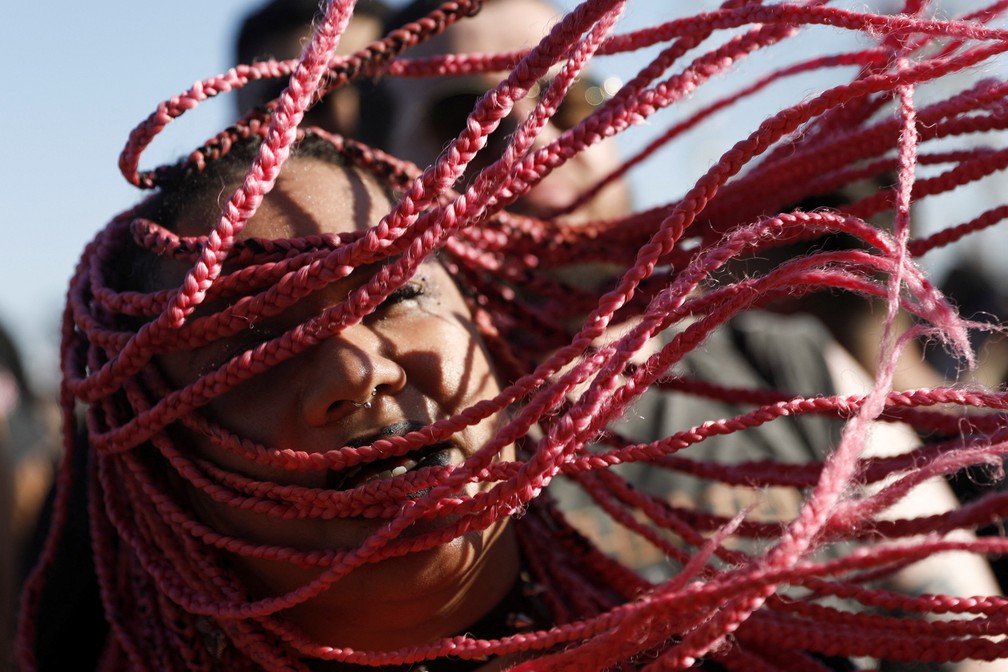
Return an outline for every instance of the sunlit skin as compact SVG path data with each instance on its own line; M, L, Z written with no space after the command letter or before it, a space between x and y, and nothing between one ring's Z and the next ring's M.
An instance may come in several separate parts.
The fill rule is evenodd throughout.
M272 448L320 452L372 437L384 428L425 424L448 417L499 392L499 383L462 296L440 263L428 260L410 282L362 322L216 398L202 411L221 426ZM393 649L463 632L502 598L517 576L518 556L512 530L504 520L481 532L470 532L446 545L360 568L316 598L281 614L319 643L363 649ZM366 229L391 208L387 197L373 181L357 172L316 159L291 159L274 187L240 237L283 238ZM187 496L200 517L218 531L255 542L304 549L351 549L386 523L381 519L279 520L225 506L188 487ZM375 269L360 269L350 277L304 299L280 315L253 325L249 332L190 352L162 356L161 366L175 385L187 384L235 353L275 336L344 299L349 291L367 280ZM242 578L253 598L283 594L306 583L320 571L228 554L227 560ZM176 434L198 453L237 473L268 481L324 487L331 473L287 470L254 464L228 453L187 431ZM491 418L454 436L448 451L450 463L459 464L489 440L500 419ZM178 230L183 236L204 233L218 202L211 198L184 211ZM171 267L163 275L176 282L183 269ZM469 485L469 493L486 486ZM354 405L370 400L370 408Z
M502 75L498 73L461 77L387 78L396 110L389 134L389 150L395 155L425 166L433 162L449 140L463 130L461 120L450 137L443 137L432 128L431 118L440 103L454 94L484 92L501 82ZM546 36L557 20L558 11L543 0L500 0L485 4L475 17L465 19L450 27L441 35L406 52L404 56L419 57L450 53L492 53L532 47ZM620 161L616 147L611 141L606 141L578 154L553 171L514 206L513 210L540 216L567 205L580 193L618 167ZM579 222L625 215L630 206L629 190L625 182L618 181L602 191L592 200L567 217L568 221ZM492 137L505 136L514 132L519 122L531 111L533 102L527 99L517 102L513 112ZM467 180L491 161L499 157L500 147L491 145L481 152L467 170ZM556 139L563 130L555 117L542 129L535 146L540 147Z

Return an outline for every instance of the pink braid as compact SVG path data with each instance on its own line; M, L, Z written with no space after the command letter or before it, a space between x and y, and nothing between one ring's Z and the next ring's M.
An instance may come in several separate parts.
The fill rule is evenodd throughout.
M48 538L22 598L18 656L24 672L39 670L46 603L79 492L84 503L100 602L109 631L97 665L99 670L309 670L313 659L363 666L414 666L499 657L514 670L681 670L713 661L726 670L829 670L828 655L923 663L1008 659L1008 599L995 595L905 594L882 582L938 553L1008 554L1008 540L973 533L1008 517L1008 494L992 488L949 512L885 516L923 482L980 468L1000 480L1008 441L1008 393L954 384L913 390L892 389L899 354L919 336L941 341L968 366L974 365L969 332L989 327L960 317L914 260L1005 221L1008 205L996 201L978 215L957 215L928 237L914 237L912 206L1006 171L1008 154L998 133L1008 127L1007 83L994 78L960 86L958 76L973 69L996 73L1008 48L1008 31L995 26L1008 7L1006 0L949 20L930 18L924 1L907 0L898 15L846 11L823 2L728 0L714 10L618 34L624 0L587 0L557 22L536 47L502 53L403 58L400 54L480 10L482 0L452 0L348 57L332 55L353 12L353 0L331 1L299 59L238 66L164 102L132 132L119 160L126 181L157 193L111 221L85 249L68 287L61 350L64 454ZM461 288L501 379L500 392L404 435L312 452L271 447L218 418L212 402L246 382L366 321L435 254ZM316 640L284 616L374 564L436 548L507 519L515 532L526 582L550 621L487 635L467 632L387 651ZM708 377L687 368L749 312L825 291L886 302L882 348L871 389L859 396ZM318 100L359 77L449 77L502 72L437 159L423 169L351 140L297 126ZM380 222L360 233L271 240L239 237L305 138L326 140L347 163L402 194ZM575 223L564 218L634 171L669 171L653 162L656 152L799 74L846 71L849 79L780 107L722 155L688 189L654 208L607 220ZM344 490L250 476L192 451L181 435L194 435L229 458L290 473L337 471L413 453L494 417L503 417L486 443L459 465L426 467ZM288 78L283 95L210 139L177 166L140 171L142 153L170 122L210 98L260 78ZM217 505L283 525L296 520L382 519L357 548L310 550L254 541L213 525L179 489L180 484ZM201 176L255 142L254 160L204 236L183 236L149 217L150 207L182 175ZM646 123L656 139L543 218L525 217L505 210L589 148ZM236 346L189 383L175 384L159 368L159 357L232 342L253 322L285 313L365 266L378 269L338 301L252 346ZM844 425L837 441L800 462L745 455L741 461L722 460L717 443L813 419ZM538 139L591 61L632 53L640 66L618 93L547 143ZM733 79L735 63L781 53L808 27L852 33L870 43L848 52L809 55L742 82ZM258 597L229 564L232 556L314 570L313 577L281 594ZM631 421L667 395L721 404L717 410L641 439ZM189 269L177 288L145 291L129 284L120 265L140 254L170 259ZM684 477L735 498L728 512L639 484L633 475ZM882 422L906 424L933 438L892 457L864 455L868 434ZM794 206L889 173L895 183L831 209ZM547 74L553 79L497 155L487 140ZM715 78L729 86L712 101L669 122L666 115ZM671 575L653 579L615 544L621 539L662 559ZM577 286L553 271L601 261L618 271ZM733 270L796 243L807 250L760 272ZM817 250L816 241L836 234L855 241L847 250ZM763 512L779 490L796 499L794 510ZM564 488L587 500L593 517L587 520ZM918 323L897 335L901 311ZM869 219L893 211L888 230ZM459 186L477 158L485 168Z

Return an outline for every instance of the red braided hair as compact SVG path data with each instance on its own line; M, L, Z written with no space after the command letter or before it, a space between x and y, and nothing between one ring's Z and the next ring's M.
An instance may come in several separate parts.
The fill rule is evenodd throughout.
M300 60L240 66L165 102L133 132L119 162L127 180L156 194L113 220L86 248L70 284L63 328L62 362L65 453L47 545L23 595L19 655L24 671L39 669L45 595L79 491L86 497L88 532L108 636L101 651L100 670L309 670L321 659L374 667L501 657L520 670L686 669L706 658L729 670L817 670L832 656L935 662L1008 658L1006 599L1000 596L902 595L876 582L936 553L963 551L987 557L1008 552L1004 538L956 535L1008 517L1008 496L995 491L945 514L890 519L881 514L923 480L999 463L1005 450L1004 392L952 386L894 392L891 382L902 341L892 331L898 310L920 321L909 337L927 332L971 362L967 323L914 262L915 258L1003 220L1003 204L924 239L910 236L910 205L1004 170L1008 153L998 145L949 149L948 141L1005 129L1005 83L990 78L921 105L919 88L994 62L1008 47L1008 32L992 26L1005 1L955 20L929 19L914 1L899 16L847 11L816 1L773 4L728 0L719 9L616 35L624 0L588 0L562 18L536 48L507 54L404 58L398 54L480 9L482 0L456 0L349 57L330 56L352 12L352 1L332 1ZM321 451L280 450L226 428L213 417L214 400L299 355L319 348L369 317L435 253L460 287L502 383L499 390L454 414L388 438ZM434 549L510 518L528 579L548 613L548 622L491 635L460 634L389 650L357 649L312 638L282 616L378 563ZM681 376L671 369L735 317L777 299L833 290L886 300L885 352L872 390L863 396L799 395L792 390L744 388ZM456 138L425 171L351 140L297 128L303 113L316 99L360 76L413 77L503 70L507 76L480 100ZM719 110L800 72L855 69L853 78L780 110L732 147L679 200L620 219L571 224L563 216ZM808 25L850 31L872 41L854 52L810 58L739 87L669 128L612 174L545 219L519 216L505 209L572 157L668 109L754 52L781 48ZM293 149L321 139L352 168L402 194L381 221L359 233L268 239L241 235L282 174ZM503 413L507 419L462 464L442 465L342 489L255 478L187 450L178 432L203 437L225 455L287 473L346 470L422 450ZM290 77L289 88L264 112L252 112L175 166L140 172L141 153L170 121L210 97L263 77ZM383 520L358 547L315 550L265 544L217 529L176 494L180 483L227 507L282 521L362 517ZM845 420L843 436L826 459L796 466L755 461L729 465L704 460L704 442L799 415ZM787 488L803 499L797 515L765 521L746 508L724 517L637 489L614 467L636 463L747 489ZM157 366L160 357L230 340L251 322L275 316L366 266L379 269L344 298L259 344L233 353L192 382L176 383ZM660 47L618 93L556 139L537 147L537 135L592 57ZM559 476L577 485L615 526L676 564L675 576L650 582L575 526L548 487ZM151 218L182 182L202 180L252 147L254 159L208 234L191 236ZM641 443L620 433L618 422L643 395L673 391L738 404L744 411ZM743 279L718 274L730 261L836 232L858 241L852 249L814 251ZM282 594L254 597L225 557L251 558L313 569L312 578ZM465 184L459 179L515 104L550 71L557 74L501 155ZM862 457L870 423L899 421L946 438L893 458ZM885 172L896 175L895 184L835 210L789 210L789 205ZM176 288L147 287L122 266L155 255L139 276L170 258L189 268ZM569 284L555 270L597 260L621 270L608 282ZM86 443L78 442L74 408L86 404ZM895 212L891 231L868 223L872 215ZM410 528L433 518L443 523L419 534ZM853 602L855 609L831 607L834 597ZM738 539L755 540L755 550L740 550ZM853 550L826 558L846 541Z

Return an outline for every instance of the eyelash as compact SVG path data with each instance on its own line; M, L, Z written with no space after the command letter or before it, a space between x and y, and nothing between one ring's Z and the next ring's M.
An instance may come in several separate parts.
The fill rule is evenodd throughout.
M221 354L201 368L199 375L204 375L218 368L230 359L237 352L245 350L267 340L277 335L276 331L260 325L252 324L245 336L253 336L242 341L226 343ZM426 282L413 280L404 284L388 295L383 303L378 306L377 311L387 310L402 302L418 298L426 293Z
M421 282L412 281L404 284L388 295L385 300L380 306L379 309L387 308L408 300L418 298L426 292L426 288L425 284Z

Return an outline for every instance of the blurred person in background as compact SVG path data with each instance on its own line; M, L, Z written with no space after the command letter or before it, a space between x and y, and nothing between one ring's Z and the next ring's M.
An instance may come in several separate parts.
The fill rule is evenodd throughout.
M313 21L320 11L318 0L270 0L245 17L240 26L234 47L237 64L271 59L284 60L299 57L307 39L311 34ZM373 82L363 79L335 91L306 113L304 124L315 126L350 137L358 137L362 111L366 110L372 126L380 128L389 123L389 109L378 99ZM337 54L344 55L358 51L379 37L390 10L381 0L358 0L353 18L340 40ZM239 113L261 106L278 96L287 84L287 78L254 81L237 91L234 99Z
M501 81L506 73L489 73L476 75L411 78L385 77L379 84L388 105L396 112L383 127L368 121L366 136L375 138L378 146L423 168L433 162L449 142L464 128L466 118L480 97ZM404 55L413 58L450 54L496 53L535 46L549 31L558 18L559 9L544 0L496 0L483 6L475 20L458 22L434 38L408 50ZM545 218L566 209L583 190L599 181L621 164L615 140L610 139L594 145L554 170L512 206L513 211ZM536 148L546 144L579 123L618 89L619 82L611 78L596 80L593 73L577 79L555 113L537 137ZM570 222L587 222L626 215L632 205L628 182L619 179L561 219ZM471 178L500 154L503 143L517 128L518 123L527 116L549 83L548 77L519 102L490 137L488 145L470 165L466 177ZM389 18L384 33L421 18L441 4L435 0L415 0Z
M34 391L28 379L20 352L8 332L0 325L0 521L0 660L0 669L7 669L12 653L7 647L12 638L14 597L23 569L27 544L51 482L58 453L58 411L54 404Z

